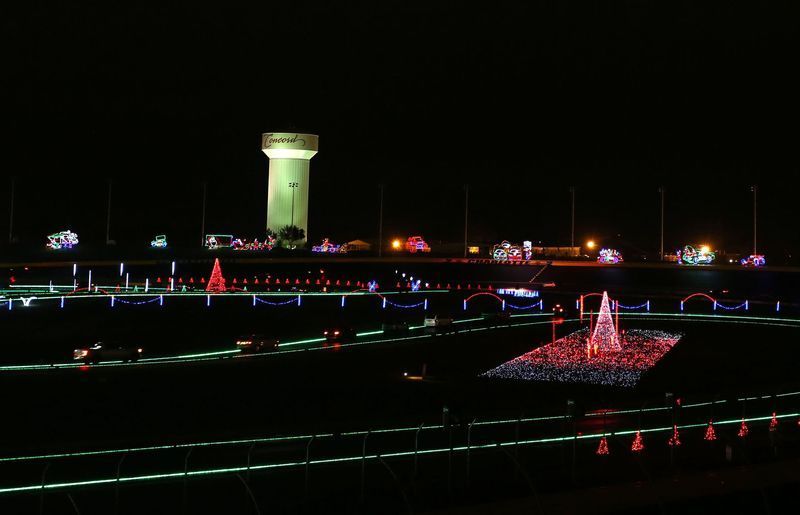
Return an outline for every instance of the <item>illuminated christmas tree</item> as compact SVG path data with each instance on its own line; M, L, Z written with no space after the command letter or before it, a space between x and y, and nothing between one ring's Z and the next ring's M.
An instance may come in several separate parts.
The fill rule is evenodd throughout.
M596 451L597 456L598 455L608 455L609 453L608 445L607 440L605 436L603 436L600 440L599 445Z
M709 421L704 437L704 440L709 441L713 441L717 440L717 438L713 424L713 421Z
M637 431L635 435L634 439L632 443L631 450L633 452L640 452L644 449L643 440L642 436L640 431Z
M599 352L616 352L621 350L619 339L611 313L607 292L603 291L603 295L600 310L591 340L591 347L597 348Z
M738 430L737 436L741 438L745 438L748 434L749 433L749 429L744 419L742 419L742 420L739 431Z
M771 420L769 426L769 431L772 432L776 431L778 426L778 420L775 412L773 412Z
M213 267L211 276L208 281L206 288L206 292L215 292L220 293L226 291L224 276L223 278L220 265L218 257L216 258Z
M673 432L671 436L668 441L668 444L672 447L676 447L681 445L681 443L679 437L679 432L676 425L674 425L673 428Z

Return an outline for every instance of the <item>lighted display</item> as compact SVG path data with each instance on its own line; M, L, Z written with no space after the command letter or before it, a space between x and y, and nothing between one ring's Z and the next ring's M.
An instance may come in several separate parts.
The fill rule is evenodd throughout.
M234 242L236 238L231 235L211 234L207 234L205 238L205 246L210 249L227 248L233 247Z
M765 255L751 255L746 258L742 258L740 262L741 266L747 266L758 267L766 265Z
M271 251L276 244L276 238L270 235L267 235L267 240L262 242L257 239L250 241L237 238L233 240L231 246L234 251Z
M220 263L218 257L214 262L211 276L207 282L206 291L209 292L215 292L220 293L226 291L226 283L225 279L222 274Z
M620 335L611 314L608 295L604 292L599 316L592 330L583 329L520 356L484 373L484 377L510 379L574 383L584 383L631 387L636 385L644 373L655 365L681 338L682 334L653 330L630 330Z
M79 243L78 236L77 234L69 230L65 230L47 236L48 240L47 247L55 250L72 248Z
M499 295L508 295L516 297L532 298L539 297L539 291L522 288L499 288L495 291Z
M605 264L615 264L623 262L623 258L621 254L615 249L611 248L602 248L599 252L598 258L597 259L598 263Z
M681 264L697 265L710 264L715 260L716 254L706 245L695 247L691 245L687 245L681 250L677 251L678 263Z
M506 240L505 240L500 243L494 245L491 249L490 253L493 259L499 261L513 261L530 260L532 256L532 242L525 240L521 246L517 244L513 244Z
M167 239L166 235L156 235L152 241L151 239L150 246L153 248L166 248L167 246Z
M316 246L312 246L312 252L319 253L347 253L348 249L347 244L337 245L330 242L328 238L324 238L321 244Z
M405 248L407 252L414 253L420 252L427 253L431 250L429 246L421 236L412 236L407 239L405 244Z

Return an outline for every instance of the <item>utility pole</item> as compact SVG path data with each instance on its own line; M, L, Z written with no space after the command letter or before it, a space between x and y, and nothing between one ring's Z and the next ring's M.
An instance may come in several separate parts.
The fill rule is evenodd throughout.
M205 230L206 208L207 185L207 181L203 181L202 184L203 193L202 194L202 206L201 229L201 246L205 246Z
M575 190L574 186L570 186L571 200L571 247L575 247Z
M383 213L384 191L384 185L380 183L379 187L380 193L379 222L378 252L378 257L382 257L383 238L382 234L383 222Z
M464 225L464 257L466 258L468 254L468 218L469 196L469 186L467 183L464 187L465 191L465 202Z
M665 195L665 188L661 185L658 190L660 194L661 205L660 206L660 259L662 262L664 259L664 217Z
M758 252L757 251L757 193L758 189L757 185L752 185L751 190L753 194L753 253L755 256Z
M12 244L13 240L13 223L14 211L15 189L15 177L11 177L10 203L9 214L9 244Z
M112 181L109 177L108 184L108 192L107 213L106 236L106 245L110 245L110 228L111 216L112 194Z

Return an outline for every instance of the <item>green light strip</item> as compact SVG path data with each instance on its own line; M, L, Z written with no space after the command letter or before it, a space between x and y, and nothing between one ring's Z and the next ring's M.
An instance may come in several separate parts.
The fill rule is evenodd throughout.
M0 458L0 463L8 462L35 461L39 460L94 456L166 450L233 445L259 443L269 443L285 441L307 440L313 437L318 438L326 438L334 436L331 432L314 435L300 435L276 437L265 437L246 439L228 440L165 445L160 445L87 451L80 451L72 452Z
M608 436L622 436L634 434L638 431L645 433L667 432L673 430L672 426L634 429L585 435L575 435L471 445L429 449L414 451L402 451L362 456L356 456L287 462L234 467L206 469L134 476L123 476L119 478L109 478L79 481L0 488L0 494L5 494L49 490L66 489L107 484L152 481L168 479L221 475L242 472L326 464L353 462L363 460L374 460L382 458L407 457L417 455L428 455L512 446L525 446L581 440L590 440ZM758 422L771 420L773 415L756 417L715 421L715 425L739 424L743 420L747 422ZM705 427L706 423L677 425L678 429L689 429ZM778 419L800 416L800 412L776 415Z
M239 349L226 350L171 356L165 356L140 359L136 362L109 361L91 365L92 367L129 366L137 366L161 364L188 363L230 357L240 353ZM0 372L6 372L40 370L51 370L83 367L86 364L79 362L66 362L68 363L6 365L0 366ZM363 342L355 342L339 344L341 348L361 345L396 342L429 337L434 335L417 335L408 337L374 340ZM280 350L263 354L241 355L236 357L263 358L288 353L312 350L325 350L327 347L312 347L304 349ZM313 338L296 341L281 343L279 347L291 347L325 342L326 338ZM550 322L527 322L495 327L466 328L468 332L534 325ZM362 336L383 334L382 330L360 333L356 336ZM424 326L418 326L409 329L418 330ZM467 319L463 321L477 321L482 319Z

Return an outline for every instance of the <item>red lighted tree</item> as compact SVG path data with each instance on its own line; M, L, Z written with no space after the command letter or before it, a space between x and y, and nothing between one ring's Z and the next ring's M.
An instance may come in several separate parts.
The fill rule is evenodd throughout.
M599 352L615 352L621 350L619 339L611 312L607 292L604 291L602 298L600 310L591 340L591 345L599 350Z
M211 275L207 283L206 290L208 292L219 292L217 293L225 292L226 288L225 283L225 279L222 274L220 265L218 257L216 258L214 264Z

